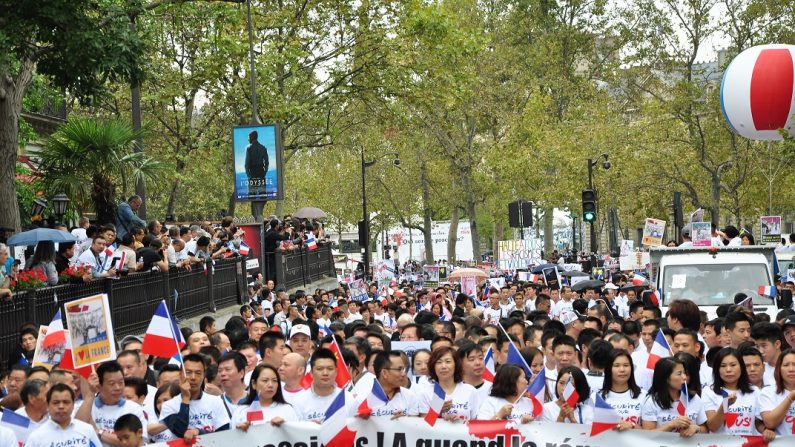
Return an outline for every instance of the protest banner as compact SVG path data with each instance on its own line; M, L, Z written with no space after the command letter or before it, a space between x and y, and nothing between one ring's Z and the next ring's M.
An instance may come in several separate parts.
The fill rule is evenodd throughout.
M620 250L620 257L623 257L628 256L633 252L634 248L634 241L632 240L622 240Z
M488 283L489 287L493 287L499 289L505 288L506 282L504 277L498 277L496 278L490 278L487 280L489 284Z
M363 280L359 279L354 281L349 284L350 296L352 301L365 301L368 297L367 290L367 286Z
M693 246L698 247L707 247L711 246L712 241L711 224L710 222L692 222L691 225L691 239Z
M447 266L440 266L439 269L439 281L442 282L447 282L448 276L448 270Z
M430 350L431 342L430 340L421 340L419 341L393 341L391 344L392 350L404 352L409 358L411 365L413 362L413 356L415 352L420 349L425 349Z
M66 342L65 340L61 343L54 344L46 348L43 347L43 343L47 332L47 326L41 325L38 331L39 331L33 358L32 366L43 366L50 370L61 362L62 357L66 347Z
M498 254L497 263L499 268L503 270L512 269L526 269L529 265L540 264L544 262L541 258L541 252L543 249L543 240L539 239L524 239L522 240L514 240L498 241Z
M662 240L663 240L666 221L652 218L647 218L645 221L642 240L642 245L649 246L658 246L663 245Z
M699 222L703 222L704 212L703 208L698 208L697 210L690 214L690 223Z
M74 367L79 368L96 364L116 358L116 348L107 293L93 296L72 301L65 304L67 326L72 342L72 351Z
M761 235L760 240L762 244L775 244L781 241L781 216L762 216L760 219L760 231Z
M390 259L385 259L377 262L375 269L374 277L376 280L387 279L391 280L395 278L396 270L394 265L394 261Z
M548 422L534 422L522 424L507 420L470 421L466 423L449 422L440 418L432 428L424 419L416 417L402 417L394 420L387 416L372 416L368 419L350 417L346 419L348 429L357 433L351 447L552 447L577 446L600 447L656 447L663 446L696 447L712 446L731 447L763 446L761 436L739 436L715 434L697 434L689 438L683 438L677 433L645 430L605 431L595 436L590 436L591 425ZM321 447L320 437L321 425L310 422L286 422L277 428L269 424L254 425L246 431L235 429L199 436L194 447L279 447ZM774 447L783 447L791 444L791 437L778 437L767 446ZM156 447L170 447L166 442L150 445Z
M461 277L460 281L461 287L461 292L471 297L475 297L477 294L477 278L473 276L464 276L466 277Z
M650 254L647 252L632 252L629 256L621 257L619 260L620 270L624 271L633 270L645 270L650 264Z
M438 286L439 282L439 271L440 267L433 265L427 265L423 267L423 278L425 287L434 287Z

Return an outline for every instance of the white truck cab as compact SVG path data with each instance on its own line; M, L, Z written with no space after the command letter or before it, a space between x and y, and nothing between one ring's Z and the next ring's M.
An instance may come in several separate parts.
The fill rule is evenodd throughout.
M652 281L658 293L662 314L666 315L668 303L676 299L685 298L694 301L700 309L706 311L710 319L715 318L717 307L723 304L734 304L734 294L741 292L752 297L755 313L767 312L774 321L777 311L776 300L767 296L760 296L758 292L760 286L774 286L774 247L756 246L744 246L742 247L697 247L677 248L657 247L650 249L650 260L652 268Z

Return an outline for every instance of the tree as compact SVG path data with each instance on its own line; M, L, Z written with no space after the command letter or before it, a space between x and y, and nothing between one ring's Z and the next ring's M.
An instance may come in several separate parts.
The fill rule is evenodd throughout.
M137 62L142 50L141 40L129 31L128 22L119 3L94 0L53 0L44 2L31 0L0 0L0 44L5 49L0 56L0 226L20 230L20 216L15 194L14 180L18 143L19 120L24 96L36 72L47 77L54 86L68 89L75 96L85 101L101 91L107 80L134 79L141 74Z
M134 143L142 136L133 130L129 124L121 120L101 121L87 118L73 117L48 139L46 144L39 155L40 167L46 189L54 193L65 192L72 200L76 208L82 215L92 204L100 223L115 223L116 201L117 191L127 196L139 180L151 181L158 178L164 171L164 165L147 157L142 153L133 151Z

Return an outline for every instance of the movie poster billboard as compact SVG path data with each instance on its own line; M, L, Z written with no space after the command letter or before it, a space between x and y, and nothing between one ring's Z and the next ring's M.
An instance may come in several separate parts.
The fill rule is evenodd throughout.
M774 244L780 242L781 238L781 224L782 216L762 216L760 219L761 243L766 244L770 243Z
M280 137L279 126L275 124L243 126L233 128L232 133L233 156L235 181L235 201L254 201L277 200L283 199L283 147Z
M73 360L75 369L116 359L116 348L107 293L93 296L72 301L65 304L67 326L72 342L72 348Z

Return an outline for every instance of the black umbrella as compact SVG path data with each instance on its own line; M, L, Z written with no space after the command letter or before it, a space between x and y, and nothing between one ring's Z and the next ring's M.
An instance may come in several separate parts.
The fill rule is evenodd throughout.
M558 269L558 268L557 264L552 264L548 263L546 264L542 264L534 267L531 271L531 273L536 274L544 272L542 271L544 270L552 268Z
M565 271L561 273L561 276L566 277L575 277L590 276L589 274L584 272L578 271Z
M578 292L582 291L586 289L603 287L605 285L604 281L598 280L584 280L586 281L581 281L572 286L572 290Z

